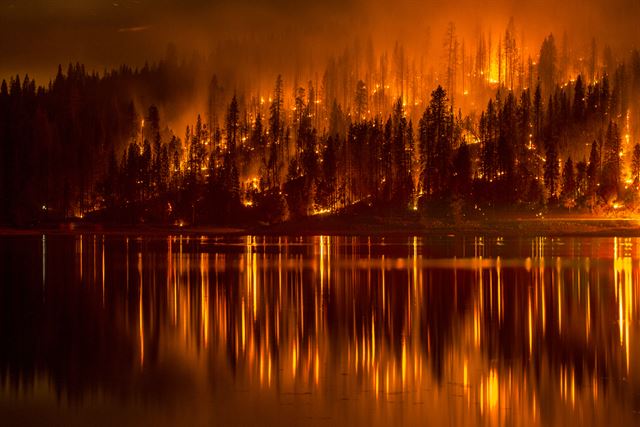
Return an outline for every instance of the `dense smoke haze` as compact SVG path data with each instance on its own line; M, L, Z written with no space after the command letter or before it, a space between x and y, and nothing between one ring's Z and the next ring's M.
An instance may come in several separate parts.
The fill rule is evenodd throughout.
M470 44L480 31L501 34L512 16L520 34L518 38L532 52L536 52L543 37L552 31L559 41L566 32L574 49L589 45L592 36L621 52L640 41L640 32L635 22L639 14L640 3L634 0L601 1L501 0L460 1L428 0L373 1L355 0L338 1L244 0L231 2L196 0L106 0L25 0L3 2L0 13L0 74L4 77L26 72L44 82L55 75L57 65L80 61L98 71L124 63L138 65L161 58L168 43L175 43L185 56L194 50L207 55L223 40L273 41L273 47L292 60L323 62L326 55L337 53L355 39L372 39L376 48L387 49L397 41L412 49L429 49L434 61L438 61L446 23L455 22L460 36ZM295 54L306 58L290 58Z
M576 58L589 56L593 39L597 40L598 56L607 45L616 57L623 56L640 41L640 31L634 21L640 14L640 3L633 0L589 1L515 0L448 1L440 0L415 1L314 0L302 2L291 0L243 0L228 2L217 0L107 0L26 0L5 2L0 13L0 78L29 75L39 85L45 85L55 77L58 65L82 63L88 71L102 73L125 64L135 68L165 58L168 46L175 46L178 59L188 61L196 55L208 59L205 65L192 68L191 76L197 89L184 97L186 103L163 114L173 128L181 132L197 113L205 113L208 85L212 76L216 75L228 98L235 92L242 96L262 96L271 93L276 75L282 74L287 94L312 81L319 84L329 59L345 54L362 62L355 78L365 78L367 48L371 46L377 67L379 55L392 52L397 43L401 44L408 66L414 65L429 77L428 90L443 82L446 68L446 32L448 23L454 23L459 51L457 61L464 61L464 55L472 56L481 37L490 43L489 61L497 62L497 46L510 22L514 23L515 37L523 67L528 57L536 62L541 41L550 33L555 34L557 47ZM485 103L487 94L474 92L474 102L461 106L467 111ZM456 91L462 92L465 83L459 77ZM149 106L134 96L139 108L143 110ZM569 78L585 70L568 70Z

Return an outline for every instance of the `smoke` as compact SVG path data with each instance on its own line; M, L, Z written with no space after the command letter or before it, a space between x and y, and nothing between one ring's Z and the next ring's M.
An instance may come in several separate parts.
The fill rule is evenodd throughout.
M587 55L594 37L601 53L605 45L610 45L615 55L624 55L631 48L640 44L640 26L635 22L640 13L640 3L636 0L379 0L108 0L17 0L0 6L0 78L28 74L40 84L45 84L54 76L58 65L79 62L98 72L125 64L140 66L164 57L168 44L175 45L181 57L188 60L194 52L207 59L208 67L196 77L203 85L188 109L183 109L179 118L171 118L179 133L198 112L205 110L206 88L213 73L217 74L229 97L234 93L242 94L247 85L258 96L268 96L276 76L282 73L288 86L307 85L308 80L318 81L329 57L339 57L347 48L353 51L372 44L376 56L385 51L391 52L397 42L402 43L408 57L424 57L431 69L441 69L444 55L443 41L447 24L454 21L458 40L466 45L468 55L474 49L481 34L497 43L512 18L515 24L517 41L524 56L536 57L543 37L553 32L559 44L566 43L572 52Z
M184 52L195 50L208 54L222 40L273 40L279 49L298 55L297 49L305 49L307 55L321 59L325 56L339 51L355 39L366 40L371 38L377 47L388 48L397 40L412 48L423 49L428 38L431 50L439 48L446 23L452 21L456 23L459 35L471 44L480 31L493 32L497 38L513 16L529 51L535 53L543 37L553 31L559 40L564 33L576 47L589 45L593 37L623 52L640 42L640 28L635 21L640 14L640 3L635 0L525 0L463 0L457 1L435 0L312 0L303 2L296 0L111 0L25 0L5 3L0 10L0 72L3 77L26 71L44 81L55 73L56 64L80 61L99 71L125 63L136 65L161 57L168 43L173 42Z

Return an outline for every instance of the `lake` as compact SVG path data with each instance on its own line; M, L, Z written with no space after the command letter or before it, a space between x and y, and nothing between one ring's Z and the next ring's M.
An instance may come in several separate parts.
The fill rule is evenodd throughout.
M0 425L305 425L322 426L419 425L488 426L639 425L640 418L640 239L616 238L348 237L277 237L143 236L111 234L0 236Z

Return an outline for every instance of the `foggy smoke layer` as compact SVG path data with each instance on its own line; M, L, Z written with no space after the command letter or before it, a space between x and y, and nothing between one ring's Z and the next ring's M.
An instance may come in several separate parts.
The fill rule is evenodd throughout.
M40 80L47 80L54 75L57 64L79 61L98 71L125 63L139 66L163 56L168 43L174 43L182 53L196 51L206 56L226 39L269 46L269 52L280 52L282 55L270 54L264 65L270 67L288 59L293 62L323 61L326 56L338 53L355 40L371 40L377 49L389 49L397 40L411 51L430 51L436 58L441 56L443 36L447 22L456 22L457 34L471 46L481 32L499 38L511 17L515 20L519 43L534 53L544 36L553 31L559 41L565 34L572 48L584 50L595 36L602 45L607 44L620 53L639 43L640 33L634 21L640 14L640 4L634 0L570 0L561 2L549 0L464 0L460 1L426 0L371 1L357 0L300 1L294 0L242 0L230 2L218 0L25 0L3 2L0 8L0 73L3 77L28 72Z

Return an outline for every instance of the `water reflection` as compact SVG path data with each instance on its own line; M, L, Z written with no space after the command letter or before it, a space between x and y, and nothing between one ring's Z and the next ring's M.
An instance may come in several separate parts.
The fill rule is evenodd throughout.
M638 284L640 280L640 239L537 239L327 237L299 238L271 237L220 238L179 236L163 238L80 235L70 236L7 237L0 240L0 412L13 421L56 419L64 423L197 424L391 424L508 425L631 425L640 421ZM95 416L106 412L119 414L107 420Z

